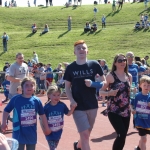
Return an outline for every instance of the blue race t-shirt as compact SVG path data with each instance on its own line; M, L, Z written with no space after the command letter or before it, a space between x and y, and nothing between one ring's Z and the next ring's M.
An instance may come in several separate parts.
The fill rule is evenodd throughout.
M132 82L134 82L136 87L138 84L138 65L136 64L131 64L133 65L128 65L128 71L132 76Z
M150 102L150 94L144 95L140 92L137 94L136 93L135 100L133 100L132 104L136 111L135 122L135 126L138 128L143 128L149 130L150 130L150 107L148 106L148 102Z
M58 102L58 104L53 106L54 105L52 105L49 103L44 106L44 111L48 121L48 125L52 132L47 136L46 137L46 138L48 141L53 140L59 140L61 137L63 127L64 123L64 114L68 114L69 110L67 106L62 102Z
M78 65L75 61L69 65L67 67L64 76L64 80L71 82L71 90L73 98L77 103L77 108L76 106L75 110L86 110L98 108L98 103L96 97L96 89L94 88L90 88L85 85L85 79L90 79L91 81L95 81L95 77L97 73L98 74L101 76L103 76L103 72L101 67L97 61L92 60L88 60L85 64L82 65Z
M140 66L138 69L138 73L141 73L146 71L146 68L144 66ZM141 77L141 75L139 75L139 80Z
M52 70L53 72L52 68L48 67L50 68L47 68L44 72L49 73L47 75L46 78L53 78L53 75ZM50 73L47 72L52 72Z
M10 113L13 109L13 138L17 140L21 144L36 144L37 142L37 112L39 115L43 115L44 114L44 110L41 102L40 99L35 96L29 97L31 98L26 98L21 95L17 95L13 97L5 108L4 111Z

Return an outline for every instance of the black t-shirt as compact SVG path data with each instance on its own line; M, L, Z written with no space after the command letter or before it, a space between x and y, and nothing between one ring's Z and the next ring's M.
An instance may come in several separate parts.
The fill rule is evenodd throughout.
M89 79L93 81L95 81L95 75L98 74L101 76L103 75L103 73L102 69L97 61L92 60L88 60L85 64L81 65L78 65L76 62L76 61L67 66L64 76L64 80L71 82L71 87L72 95L74 99L77 103L76 111L77 110L86 110L98 108L98 105L96 97L96 89L94 88L87 87L85 84L85 79Z
M6 72L6 70L8 67L9 66L4 66L3 69L4 72Z

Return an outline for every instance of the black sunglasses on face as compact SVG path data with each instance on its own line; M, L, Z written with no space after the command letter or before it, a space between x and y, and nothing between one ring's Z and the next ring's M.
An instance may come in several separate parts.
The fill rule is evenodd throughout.
M128 60L126 59L118 59L117 62L119 63L126 62Z

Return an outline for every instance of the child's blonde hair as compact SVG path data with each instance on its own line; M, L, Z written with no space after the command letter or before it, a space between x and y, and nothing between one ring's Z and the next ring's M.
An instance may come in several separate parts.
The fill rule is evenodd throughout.
M20 86L17 87L17 92L18 92L20 88L22 91L22 87Z
M48 101L44 104L46 104L50 101L50 97L49 99L48 95L50 95L55 92L57 92L61 93L61 89L55 84L54 84L50 86L49 87L47 91L47 92Z
M140 79L140 85L145 82L148 82L146 83L150 84L150 77L146 75L143 75Z
M32 82L34 85L35 86L36 86L36 82L34 78L30 77L26 77L22 80L21 84L22 92L23 94L23 88L24 84L28 81Z

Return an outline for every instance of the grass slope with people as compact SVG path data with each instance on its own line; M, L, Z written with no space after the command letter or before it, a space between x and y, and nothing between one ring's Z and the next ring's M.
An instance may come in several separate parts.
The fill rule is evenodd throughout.
M32 58L33 51L36 51L39 57L39 61L45 63L51 63L53 68L60 62L71 62L74 60L73 51L73 43L80 39L84 39L86 42L90 50L88 58L91 59L99 59L104 58L107 62L110 67L112 63L114 56L118 53L124 53L124 54L128 51L133 51L137 57L138 56L143 57L150 54L149 49L149 40L150 30L144 30L144 29L136 31L133 30L135 23L140 20L140 13L147 13L149 16L150 9L144 11L144 3L124 3L122 10L114 12L112 12L112 4L102 5L98 5L96 6L98 10L95 20L94 19L93 11L94 5L81 6L75 8L71 7L66 8L62 6L54 7L47 7L25 8L20 7L14 8L0 8L0 31L1 37L5 31L8 34L10 38L8 42L8 52L4 53L2 43L2 41L0 45L0 69L1 71L5 62L14 62L14 57L17 52L22 52L25 56L25 60ZM92 22L94 21L97 23L98 27L97 31L93 33L84 33L83 30L86 22L94 23ZM102 30L101 25L101 18L104 13L106 17L106 29ZM44 24L48 24L50 31L44 35L40 36L41 30L42 32ZM68 31L67 24L67 20L68 16L72 16L72 27L71 31ZM32 35L31 32L31 27L34 22L37 26L37 32Z

